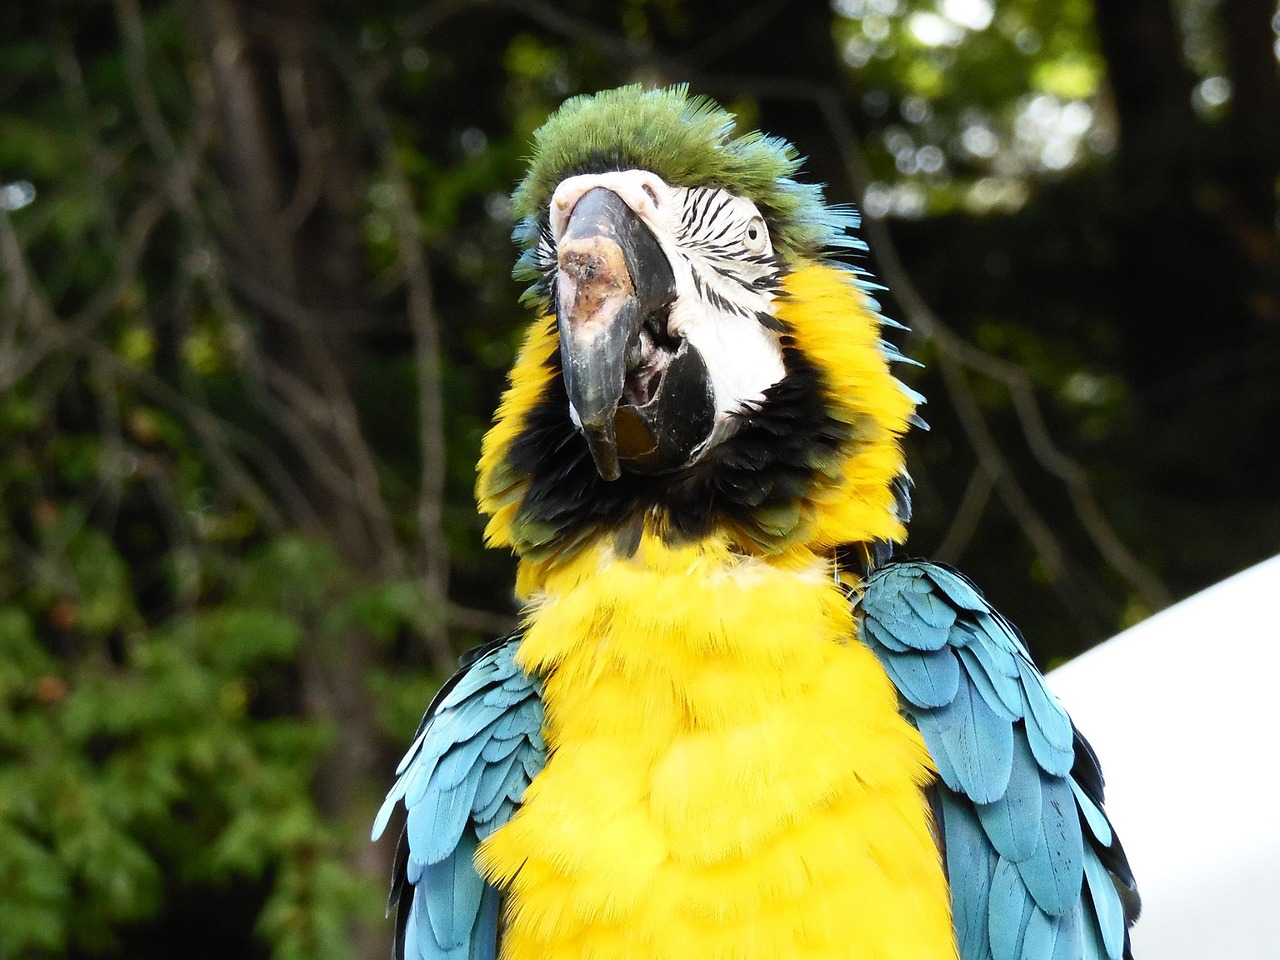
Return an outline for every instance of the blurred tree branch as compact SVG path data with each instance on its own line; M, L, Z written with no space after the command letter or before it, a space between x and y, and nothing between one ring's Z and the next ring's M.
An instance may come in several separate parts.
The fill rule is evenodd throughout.
M427 583L428 595L443 607L448 593L449 556L443 528L446 447L444 433L444 407L439 332L428 258L417 216L415 199L397 152L392 127L378 96L376 78L361 73L348 62L340 65L365 118L383 171L391 187L395 234L397 242L397 271L408 292L408 312L414 338L415 368L418 380L419 449L421 464L416 514L418 533L416 573ZM426 636L438 664L449 661L449 645L444 633L444 620Z

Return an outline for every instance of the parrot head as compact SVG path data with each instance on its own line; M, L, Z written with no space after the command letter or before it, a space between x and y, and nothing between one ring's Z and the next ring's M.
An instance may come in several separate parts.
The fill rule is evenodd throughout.
M611 536L624 551L645 532L674 540L720 535L744 553L771 554L794 548L899 541L907 508L907 484L897 440L913 419L917 397L891 377L886 362L897 354L879 338L880 316L865 274L834 256L862 249L852 209L825 205L820 187L794 179L801 161L790 143L757 133L734 136L734 116L681 86L649 91L633 86L568 100L536 133L532 166L513 197L521 255L515 274L533 282L525 297L542 315L529 335L481 458L478 492L491 540L539 563L573 551L594 536Z

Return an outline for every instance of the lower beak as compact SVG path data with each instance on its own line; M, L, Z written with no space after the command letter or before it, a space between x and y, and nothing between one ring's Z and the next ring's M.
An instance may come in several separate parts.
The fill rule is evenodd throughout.
M608 481L620 477L617 422L618 408L625 388L629 362L637 354L644 320L660 315L675 297L675 281L671 266L653 234L616 193L604 188L593 188L577 202L559 242L556 305L563 372L567 392L599 474Z

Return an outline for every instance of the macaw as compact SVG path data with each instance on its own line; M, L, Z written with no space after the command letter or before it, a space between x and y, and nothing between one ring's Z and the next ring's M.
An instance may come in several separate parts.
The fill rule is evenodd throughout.
M512 198L528 301L538 310L481 453L477 490L488 541L518 554L517 592L524 604L521 631L473 651L429 707L373 829L377 837L398 805L408 810L394 869L392 904L398 904L395 956L409 960L630 960L686 957L701 960L1121 960L1139 904L1132 874L1105 810L1098 759L1042 680L1019 633L958 572L931 562L892 559L910 515L910 486L900 442L922 398L894 378L875 286L862 268L838 259L864 250L853 209L825 204L821 188L796 179L801 161L791 143L755 132L734 136L734 116L681 86L648 91L631 86L568 100L537 132L529 171Z

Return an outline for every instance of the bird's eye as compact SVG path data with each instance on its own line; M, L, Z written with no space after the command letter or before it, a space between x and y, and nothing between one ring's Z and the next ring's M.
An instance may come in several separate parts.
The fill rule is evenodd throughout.
M762 217L756 216L749 220L744 233L743 242L747 251L752 254L764 254L769 248L769 238L766 225Z

